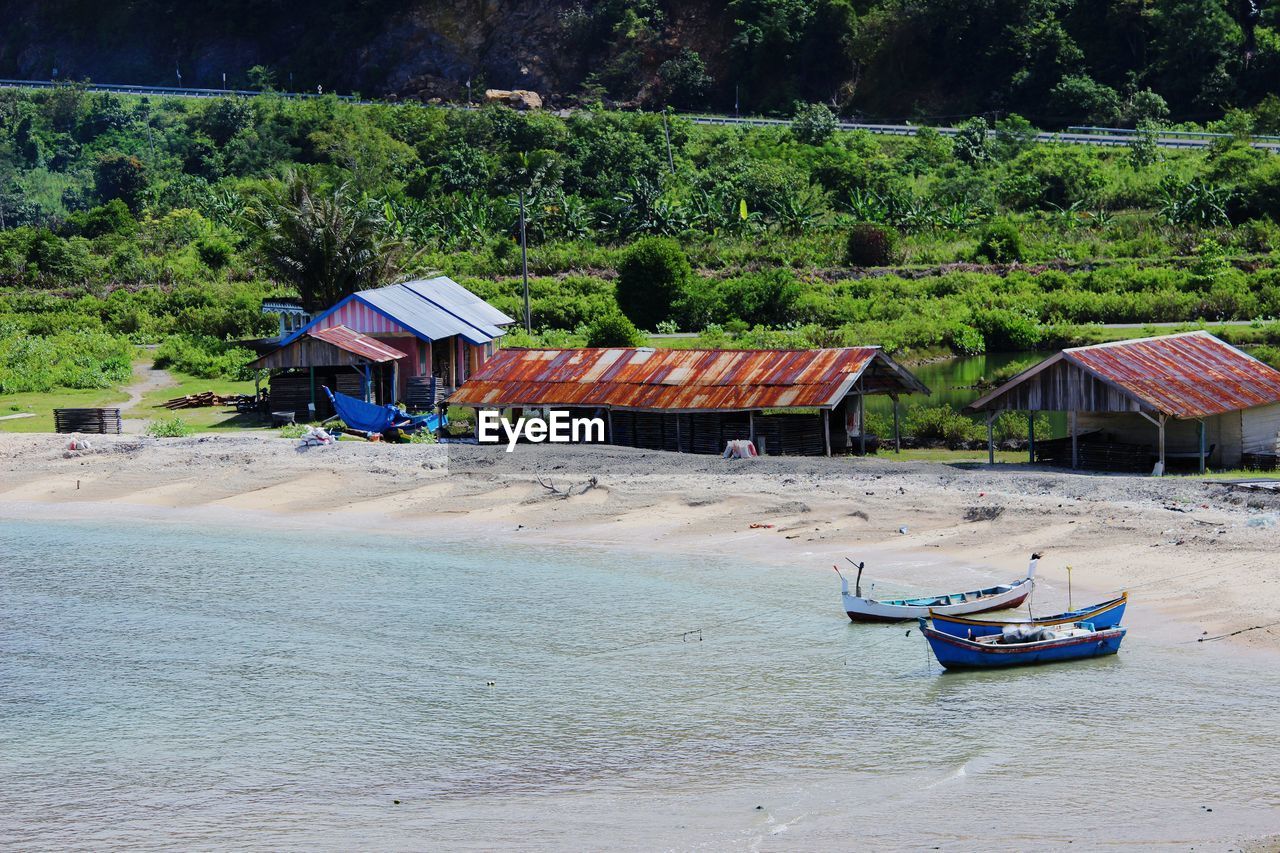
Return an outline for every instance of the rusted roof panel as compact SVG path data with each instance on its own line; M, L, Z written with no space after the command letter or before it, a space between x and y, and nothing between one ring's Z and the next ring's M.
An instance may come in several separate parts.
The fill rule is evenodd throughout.
M312 329L307 332L308 336L318 339L374 363L381 363L406 358L407 354L378 340L354 331L342 325L321 329Z
M1064 351L1065 358L1128 392L1157 410L1178 418L1204 417L1280 401L1280 372L1204 331L1069 349Z
M747 410L835 406L873 361L881 361L905 393L928 390L875 347L810 350L688 350L637 348L555 350L541 349L509 349L499 351L449 399L454 404L495 406L544 405L680 411Z
M1031 385L1067 364L1083 372L1101 387L1112 389L1134 405L1119 406L1115 400L1100 410L1113 411L1144 409L1178 418L1198 418L1280 402L1280 372L1203 331L1066 349L1029 369L969 405L968 410L1025 406L1029 400L1040 399L1039 411L1088 406L1092 396L1081 380L1057 377L1058 389L1049 401L1042 398L1046 392Z

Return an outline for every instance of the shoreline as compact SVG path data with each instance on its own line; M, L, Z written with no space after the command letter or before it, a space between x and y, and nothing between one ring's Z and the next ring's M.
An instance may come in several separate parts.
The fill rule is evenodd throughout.
M749 461L612 447L522 446L515 453L464 445L409 446L348 443L299 451L294 441L262 436L150 439L131 436L92 436L93 452L68 456L62 435L0 435L0 516L36 518L53 505L59 518L140 517L232 525L297 525L300 529L399 530L416 537L464 535L489 541L698 554L824 573L847 556L872 553L865 578L886 588L922 593L968 583L975 574L1000 583L1022 575L1031 551L1042 551L1039 611L1066 609L1066 565L1071 565L1074 604L1130 588L1133 601L1194 628L1198 636L1215 636L1280 620L1280 583L1271 578L1273 527L1280 497L1256 496L1213 482L1057 472L867 458L772 457ZM1280 650L1280 628L1233 635L1227 642Z

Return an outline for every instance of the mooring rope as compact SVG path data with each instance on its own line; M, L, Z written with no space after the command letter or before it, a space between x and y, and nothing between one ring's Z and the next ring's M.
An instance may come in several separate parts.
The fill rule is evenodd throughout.
M1252 631L1259 630L1264 630L1275 626L1280 625L1280 621L1276 621L1268 624L1254 626L1215 636L1197 638L1195 642L1200 643L1213 641L1235 636Z

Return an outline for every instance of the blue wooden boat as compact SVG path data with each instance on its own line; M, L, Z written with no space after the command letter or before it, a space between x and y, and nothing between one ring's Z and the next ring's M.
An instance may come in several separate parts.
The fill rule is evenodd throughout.
M1024 628L1011 627L1003 632L972 640L947 634L929 627L926 619L920 618L920 626L934 655L940 664L947 669L980 669L1067 661L1116 654L1127 629L1120 627L1097 629L1087 621L1051 628L1028 626Z
M1027 620L1005 620L999 621L975 619L959 615L951 615L931 610L930 615L932 629L954 636L971 639L1002 633L1006 626L1024 627L1049 627L1066 626L1079 622L1089 622L1098 630L1115 627L1121 624L1127 602L1127 592L1117 598L1083 608L1050 616L1039 617Z

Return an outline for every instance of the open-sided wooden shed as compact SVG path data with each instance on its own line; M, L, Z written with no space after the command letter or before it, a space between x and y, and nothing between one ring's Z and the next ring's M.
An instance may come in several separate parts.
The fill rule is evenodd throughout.
M968 410L986 412L989 425L1001 411L1066 412L1069 420L1069 457L1060 459L1037 448L1032 434L1032 460L1055 462L1068 460L1072 467L1139 468L1157 461L1162 472L1167 462L1180 458L1196 461L1201 471L1210 463L1231 467L1257 462L1274 464L1280 442L1280 372L1203 331L1064 349L973 402Z

